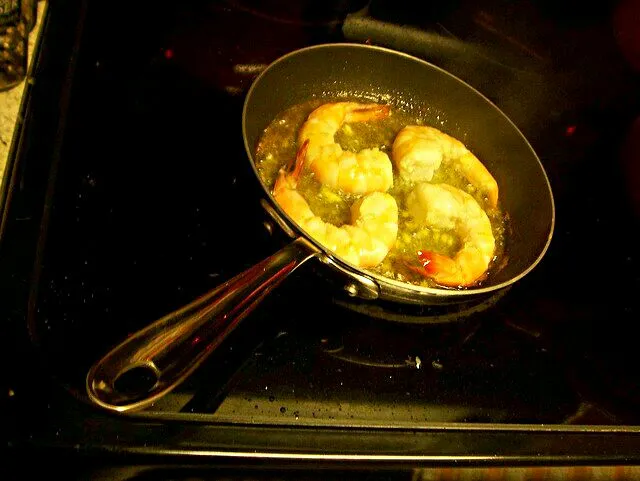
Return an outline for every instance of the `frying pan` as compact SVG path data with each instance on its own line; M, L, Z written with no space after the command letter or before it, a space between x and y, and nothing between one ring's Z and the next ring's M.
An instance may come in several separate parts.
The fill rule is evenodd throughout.
M358 44L341 43L314 46L292 52L278 59L265 69L254 82L245 99L242 122L245 146L251 165L264 190L263 206L293 240L276 253L177 311L169 314L129 337L92 366L87 376L87 391L90 399L103 408L120 412L144 408L172 390L194 371L253 308L299 266L310 259L317 259L338 276L349 295L371 301L404 304L435 304L460 303L504 289L530 272L545 254L551 240L555 218L552 192L542 165L528 142L509 118L484 96L464 82L438 67L409 55L384 48ZM356 267L337 257L303 232L275 202L268 186L260 181L254 158L255 148L266 126L284 109L313 98L334 97L342 93L391 102L406 109L416 109L429 121L438 122L446 133L462 140L483 162L499 183L502 209L509 214L511 229L505 246L506 266L491 274L481 286L464 289L444 289L420 287L389 279Z

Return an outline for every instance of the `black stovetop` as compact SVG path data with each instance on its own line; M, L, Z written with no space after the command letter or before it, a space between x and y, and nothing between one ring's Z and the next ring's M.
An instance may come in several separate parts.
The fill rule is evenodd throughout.
M106 4L76 5L73 1L51 9L25 119L5 216L3 289L12 294L6 316L11 336L24 341L29 363L56 400L21 401L34 389L34 377L14 376L9 403L46 403L67 414L52 423L64 434L42 438L52 445L63 441L104 447L126 432L131 446L149 443L134 423L182 426L200 433L162 441L163 449L181 449L199 439L215 440L222 430L248 428L281 429L317 440L294 448L286 440L277 445L282 452L328 449L323 429L340 429L345 436L365 436L361 430L428 431L432 429L521 433L634 432L639 424L640 380L633 326L638 317L638 181L632 162L639 155L629 127L640 114L638 79L618 52L609 22L610 6L572 16L548 3L455 2L448 7L418 7L412 2L330 2L322 7L286 6L279 2L211 1L154 6L140 3L118 12ZM185 384L144 412L125 416L104 432L104 413L85 404L84 377L90 365L124 336L177 308L276 251L287 239L265 228L259 187L244 151L240 126L244 94L261 69L280 55L306 45L347 40L405 49L451 71L483 92L510 116L531 142L549 175L558 214L553 241L541 264L517 284L481 305L456 309L408 308L352 301L308 264L276 290ZM62 28L64 15L77 21L70 34ZM423 33L409 43L396 29ZM514 446L498 440L488 444L507 451ZM364 453L386 452L384 446L368 446ZM96 434L80 419L94 419ZM467 47L480 44L483 55ZM47 45L48 35L59 43Z

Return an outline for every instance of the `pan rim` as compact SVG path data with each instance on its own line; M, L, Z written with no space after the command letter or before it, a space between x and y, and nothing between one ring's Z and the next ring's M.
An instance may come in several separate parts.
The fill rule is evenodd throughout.
M293 232L309 241L325 256L346 269L356 274L367 276L377 283L380 289L385 287L411 295L423 300L436 298L465 297L487 294L503 289L517 282L535 269L547 253L553 237L556 221L555 199L547 173L538 156L529 141L511 119L494 103L474 87L445 69L413 55L386 47L352 42L331 42L303 47L289 52L279 57L269 64L253 81L245 97L242 113L242 127L243 141L250 165L260 185L271 204ZM551 209L549 231L542 248L533 262L519 273L500 283L458 288L418 286L407 282L398 281L356 266L339 257L308 234L289 217L275 200L272 194L261 178L256 166L253 149L248 143L246 127L247 111L254 92L262 79L276 66L292 58L310 51L342 48L368 50L403 57L410 61L420 63L461 84L496 110L529 150L537 162L546 186Z

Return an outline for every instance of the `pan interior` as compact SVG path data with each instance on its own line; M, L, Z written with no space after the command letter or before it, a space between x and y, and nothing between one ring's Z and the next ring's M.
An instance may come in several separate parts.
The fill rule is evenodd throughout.
M510 230L506 239L504 255L509 259L505 267L489 277L480 288L471 288L464 291L492 290L510 284L531 270L543 255L550 241L554 222L554 207L548 179L534 151L516 127L496 106L470 86L439 68L410 56L382 48L351 44L334 44L307 48L282 57L267 68L255 81L246 98L243 116L243 132L248 153L255 171L255 149L266 126L282 111L294 105L316 98L355 97L393 105L416 113L434 126L459 139L480 158L494 176L500 188L501 209L508 214ZM263 185L266 194L271 197L268 186ZM383 282L403 284L383 278Z

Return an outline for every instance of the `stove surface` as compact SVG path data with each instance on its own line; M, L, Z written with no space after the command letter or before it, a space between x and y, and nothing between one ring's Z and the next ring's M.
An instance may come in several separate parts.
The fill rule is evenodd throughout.
M367 42L393 48L407 44L396 28L420 32L409 50L455 73L484 93L509 115L533 145L547 171L555 197L557 220L552 244L539 266L514 286L479 305L450 308L404 308L354 301L323 277L322 266L308 263L269 296L184 384L151 407L130 417L147 422L182 421L214 426L260 426L421 429L437 426L571 430L579 426L635 428L639 423L640 381L633 330L639 310L637 173L631 160L640 152L632 130L640 117L638 78L619 53L608 22L611 7L569 15L551 2L455 2L450 7L416 6L417 2L331 2L312 8L307 1L290 8L280 2L216 1L171 4L171 8L152 7L143 1L128 6L126 16L101 3L88 4L72 76L65 127L58 134L58 158L47 196L39 254L22 253L36 263L27 316L30 339L58 385L84 403L84 381L88 368L115 343L270 255L288 241L284 234L264 227L269 219L259 203L261 191L244 151L240 124L244 95L259 71L282 54L309 44L346 41ZM594 74L594 64L607 74Z

